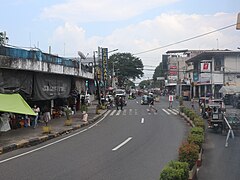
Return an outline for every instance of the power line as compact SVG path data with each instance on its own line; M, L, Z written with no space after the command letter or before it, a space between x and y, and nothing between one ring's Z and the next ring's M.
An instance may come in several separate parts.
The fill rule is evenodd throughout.
M220 28L216 30L212 31L202 34L189 38L188 38L184 40L183 40L173 43L167 45L152 49L148 50L133 54L133 55L137 55L153 51L164 48L174 45L182 43L188 41L201 37L214 33L220 31L227 29L233 26L236 26L236 22L235 24L230 25Z

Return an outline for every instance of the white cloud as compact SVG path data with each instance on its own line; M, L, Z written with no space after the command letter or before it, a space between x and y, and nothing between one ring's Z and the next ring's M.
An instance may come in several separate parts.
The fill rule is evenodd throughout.
M111 49L119 48L119 52L125 52L136 53L160 47L186 39L221 28L228 25L236 23L236 15L234 14L219 13L211 15L185 14L176 14L172 13L168 14L164 13L153 19L146 20L136 24L132 24L123 28L116 29L110 34L106 36L97 36L87 37L84 29L73 23L65 23L65 25L57 28L51 41L56 47L63 50L63 43L66 42L66 55L71 55L69 56L77 55L77 51L80 50L85 53L90 53L97 49L98 46L107 47ZM235 27L231 27L231 28L189 41L146 53L137 55L139 57L140 57L145 65L153 65L157 66L161 60L162 54L168 50L177 49L231 49L235 50L239 45L240 40L239 31L236 31ZM153 71L145 73L153 73ZM62 52L58 50L57 52Z
M151 9L175 2L180 0L147 0L149 1L141 0L100 0L102 1L96 0L86 0L88 1L80 0L82 1L76 0L70 0L65 3L53 5L53 6L45 8L42 13L42 17L51 19L54 18L63 20L69 22L89 22L104 21L108 21L125 20L143 13Z

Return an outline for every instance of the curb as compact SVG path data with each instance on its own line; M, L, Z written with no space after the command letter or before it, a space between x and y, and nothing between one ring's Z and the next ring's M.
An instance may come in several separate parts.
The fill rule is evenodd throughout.
M61 130L61 131L48 134L43 134L38 137L34 137L29 139L25 139L18 141L18 142L7 145L0 147L0 155L9 152L14 151L14 150L26 147L33 146L37 145L46 141L63 135L79 129L93 123L98 120L102 117L103 117L107 110L104 110L102 113L97 115L91 119L86 123L84 124L80 124L74 125L70 128L65 130Z

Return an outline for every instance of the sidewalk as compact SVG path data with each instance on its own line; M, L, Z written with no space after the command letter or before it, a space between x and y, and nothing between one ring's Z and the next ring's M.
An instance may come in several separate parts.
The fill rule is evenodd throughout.
M51 133L47 134L44 134L42 128L45 124L46 123L39 123L37 127L34 130L33 127L19 128L20 129L11 130L7 132L0 132L0 154L12 151L23 147L35 145L48 140L62 135L78 129L82 127L86 126L91 123L100 119L107 110L100 110L100 114L96 114L96 109L97 101L93 101L91 105L88 108L88 123L85 123L81 121L81 112L79 111L75 114L71 116L72 121L72 125L71 126L67 126L65 125L66 117L62 117L50 120L48 124L51 126Z

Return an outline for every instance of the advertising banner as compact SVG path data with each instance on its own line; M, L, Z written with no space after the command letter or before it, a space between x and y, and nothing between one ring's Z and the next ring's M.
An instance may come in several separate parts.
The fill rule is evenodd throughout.
M204 62L202 63L201 64L201 72L210 72L211 70L210 65L212 64L208 62Z
M70 92L71 88L71 77L60 75L52 74L36 73L34 77L34 92L33 99L36 100L49 100L59 98L65 98L69 97Z
M107 81L108 73L108 48L102 48L102 72L104 81Z

